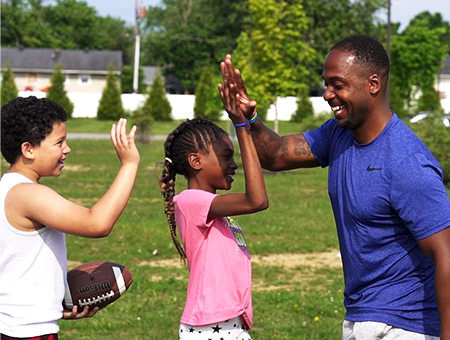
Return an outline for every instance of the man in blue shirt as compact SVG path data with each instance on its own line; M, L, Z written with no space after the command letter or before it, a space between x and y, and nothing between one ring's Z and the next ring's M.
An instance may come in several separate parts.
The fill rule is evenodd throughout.
M437 161L414 133L390 109L387 91L390 65L386 51L379 42L368 36L353 36L340 41L333 46L325 60L323 75L326 91L323 96L336 116L317 129L300 134L281 137L265 126L254 111L256 104L247 94L239 71L234 69L229 55L221 65L225 84L218 86L227 112L232 115L230 92L238 92L238 104L250 121L250 128L263 168L276 171L315 166L329 167L329 193L337 228L345 280L344 303L347 311L343 326L343 340L365 340L386 339L423 340L450 340L450 227L450 202L442 180L442 171Z

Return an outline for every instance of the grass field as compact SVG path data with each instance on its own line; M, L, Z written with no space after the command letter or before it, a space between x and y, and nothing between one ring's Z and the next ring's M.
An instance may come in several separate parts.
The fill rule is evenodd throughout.
M343 281L338 254L338 245L333 218L327 192L327 171L319 168L265 175L270 201L269 210L250 216L241 216L237 218L245 233L253 259L253 285L254 327L251 332L255 340L283 339L340 340L340 327L344 316L343 299ZM161 141L154 141L149 145L138 144L142 159L137 182L128 206L109 237L102 239L88 239L67 235L69 269L83 262L106 260L120 263L129 267L134 274L134 282L130 289L121 299L97 314L94 318L76 321L60 321L60 338L65 340L132 339L177 339L178 324L183 309L189 271L180 264L170 238L158 185L163 149ZM45 178L41 182L53 188L63 196L75 202L90 207L106 192L120 165L110 141L68 140L72 150L62 175L58 178ZM72 120L68 122L68 132L109 132L110 123L94 127L96 122ZM163 126L154 124L153 134L167 134L176 124L168 123ZM242 173L238 171L232 191L243 192L244 185ZM295 127L287 123L280 126L281 133L295 133ZM186 181L182 177L177 180L177 193L185 188ZM2 173L8 168L2 158Z
M101 121L91 118L77 118L73 119L70 119L67 123L68 132L97 133L109 133L112 125L115 121ZM181 121L172 121L170 122L160 122L154 123L151 127L150 133L153 135L166 135L172 131ZM301 124L292 122L280 121L279 124L279 130L281 134L293 134L302 131ZM221 121L216 123L229 133L231 133L231 125L229 121ZM274 123L271 121L266 124L271 128L273 128Z

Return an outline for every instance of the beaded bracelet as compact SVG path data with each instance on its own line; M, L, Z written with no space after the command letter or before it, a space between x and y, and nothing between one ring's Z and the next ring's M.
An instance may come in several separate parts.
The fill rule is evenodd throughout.
M252 115L249 120L252 125L258 118L257 112L255 108L253 115L252 113Z
M235 127L240 127L245 126L251 123L250 122L248 119L246 122L242 123L234 124Z

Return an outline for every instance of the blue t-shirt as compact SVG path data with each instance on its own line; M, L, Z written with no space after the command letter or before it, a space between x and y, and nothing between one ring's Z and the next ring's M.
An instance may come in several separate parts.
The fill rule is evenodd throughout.
M329 120L319 128L305 133L305 137L315 157L322 167L329 166L328 184L329 194L336 222L345 279L344 304L347 310L346 319L350 321L371 321L382 322L403 329L423 334L438 336L441 331L434 289L434 264L421 250L417 242L450 226L450 202L442 180L442 171L437 161L414 133L394 113L392 119L376 139L368 144L360 145L354 139L351 131L339 128L335 119Z

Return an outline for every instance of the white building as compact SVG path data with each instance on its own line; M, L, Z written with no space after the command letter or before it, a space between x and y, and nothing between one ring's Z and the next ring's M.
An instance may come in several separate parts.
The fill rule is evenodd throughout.
M91 93L101 93L106 83L106 77L109 63L112 63L116 69L115 73L120 76L122 69L122 51L116 51L71 50L31 48L1 48L1 67L2 73L5 69L5 63L9 63L12 67L16 85L19 91L41 91L45 92L50 86L50 78L58 62L62 65L62 73L66 76L65 87L66 91L70 93L88 92Z

